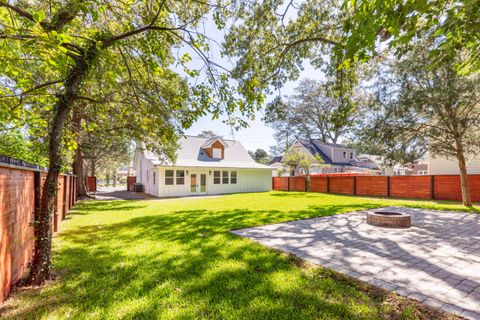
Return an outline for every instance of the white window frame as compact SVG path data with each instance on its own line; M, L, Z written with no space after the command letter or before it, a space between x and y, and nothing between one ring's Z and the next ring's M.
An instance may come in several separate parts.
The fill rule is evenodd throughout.
M221 184L221 171L214 171L213 176L213 184L219 184L217 185ZM218 178L216 175L218 172Z
M222 158L222 149L220 148L212 148L212 157L218 159Z
M176 185L184 185L185 183L185 170L176 170L175 175L175 181ZM182 175L179 174L182 173ZM181 183L178 182L181 181ZM180 179L182 180L179 180Z
M238 176L237 171L231 171L230 174L230 184L237 184L237 178Z
M229 184L229 171L222 171L222 180L221 178L222 184Z
M174 185L175 183L175 170L165 170L165 182L164 180L165 185ZM171 171L172 173L172 175L171 176L167 176L167 172L168 172ZM170 180L171 178L171 183L167 183L167 178L169 182Z

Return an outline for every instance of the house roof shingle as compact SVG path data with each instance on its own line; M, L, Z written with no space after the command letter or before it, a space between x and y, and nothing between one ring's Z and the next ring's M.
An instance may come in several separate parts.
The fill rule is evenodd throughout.
M347 148L346 146L339 144L327 143L317 140L297 139L311 154L315 156L316 155L320 156L323 160L325 164L334 165L351 165L351 163L349 162L335 162L321 150L320 145L321 144L327 145L329 147Z

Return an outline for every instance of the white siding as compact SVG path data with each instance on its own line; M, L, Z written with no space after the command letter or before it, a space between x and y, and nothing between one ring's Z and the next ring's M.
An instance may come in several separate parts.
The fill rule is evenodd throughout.
M221 168L203 168L181 167L157 167L158 179L155 193L147 192L157 196L164 197L198 195L204 194L209 195L230 193L255 192L270 191L272 187L272 169L243 169ZM237 184L213 184L214 171L237 171ZM202 193L192 194L190 190L191 174L196 173L199 180L201 173L206 174L207 183L206 188L206 193ZM183 185L177 185L175 180L173 185L165 185L165 170L181 170L188 171L188 174L185 174L185 181Z
M450 160L445 158L441 158L437 157L438 158L429 157L428 162L428 173L432 175L445 174L459 174L458 162L454 160ZM472 160L467 163L467 172L470 174L480 174L480 157Z

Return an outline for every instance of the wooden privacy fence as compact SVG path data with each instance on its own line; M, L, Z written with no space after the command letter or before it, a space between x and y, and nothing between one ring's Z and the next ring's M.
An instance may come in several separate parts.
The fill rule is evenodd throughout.
M0 157L0 287L0 303L2 303L9 293L12 287L23 275L32 256L34 244L34 235L33 224L35 211L39 209L42 189L46 178L46 172L36 166L13 159L5 157ZM52 220L52 231L56 233L62 220L66 219L66 214L76 202L76 176L63 174L58 177L57 205Z
M90 176L86 177L86 184L89 192L96 192L97 190L97 183L96 176Z
M136 182L136 176L127 176L127 189L128 191L132 190L133 186Z
M317 192L341 194L365 196L377 196L403 198L422 199L448 200L461 201L462 197L459 175L439 175L417 176L335 176L311 176L309 192ZM295 176L293 177L273 177L272 186L273 190L290 191L306 191L306 176ZM480 175L469 175L469 184L472 202L480 202Z

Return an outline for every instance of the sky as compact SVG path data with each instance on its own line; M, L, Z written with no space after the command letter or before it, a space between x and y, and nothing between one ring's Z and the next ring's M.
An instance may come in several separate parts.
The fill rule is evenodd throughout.
M262 120L263 116L263 111L258 111L253 121L249 120L249 127L232 132L231 128L223 123L221 118L217 120L212 120L212 117L208 115L201 118L184 132L188 135L197 135L204 130L210 130L226 139L234 139L240 141L244 147L248 150L254 151L259 148L269 151L269 147L275 145L275 140L273 136L274 130L266 125ZM223 39L224 33L216 28L215 24L208 18L204 23L204 29L208 30L207 35L215 41L210 43L213 53L212 60L229 69L233 68L233 63L225 59L219 57L220 46L214 42L221 43ZM281 89L280 93L282 96L287 95L292 95L300 79L307 78L321 80L324 76L322 72L313 68L307 61L298 80L294 82L290 81ZM192 63L191 67L198 67L202 64L200 60L192 50L184 47L184 51L189 53L192 58ZM272 98L273 97L267 97L267 102Z

